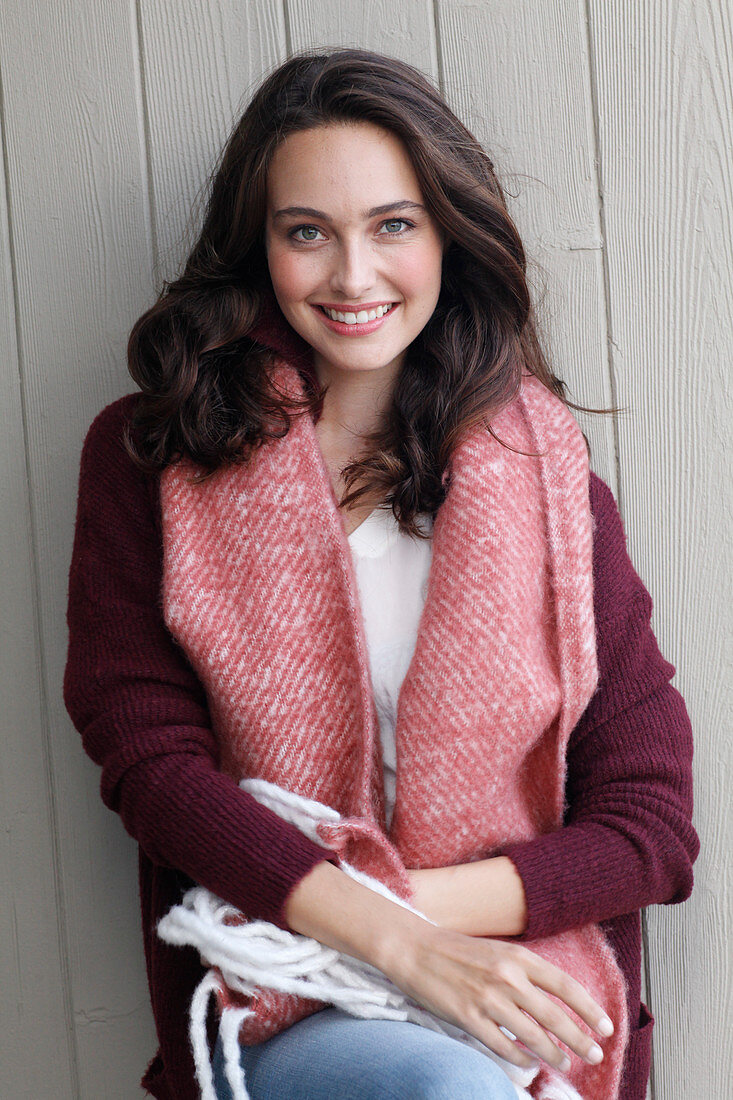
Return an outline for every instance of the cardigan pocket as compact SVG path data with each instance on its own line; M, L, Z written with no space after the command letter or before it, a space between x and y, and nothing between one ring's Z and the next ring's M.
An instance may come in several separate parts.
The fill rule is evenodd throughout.
M619 1100L645 1100L651 1065L652 1039L654 1020L646 1005L641 1001L638 1025L631 1029L625 1055L622 1085L619 1095Z

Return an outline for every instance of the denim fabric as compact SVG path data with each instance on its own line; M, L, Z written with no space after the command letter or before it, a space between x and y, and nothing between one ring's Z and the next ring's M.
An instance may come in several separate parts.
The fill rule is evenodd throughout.
M247 1089L252 1100L436 1100L516 1100L516 1092L508 1077L490 1058L456 1040L413 1023L355 1018L333 1006L305 1018L267 1041L242 1048L242 1059ZM224 1074L221 1049L218 1043L214 1055L214 1072L218 1100L231 1100L231 1092Z

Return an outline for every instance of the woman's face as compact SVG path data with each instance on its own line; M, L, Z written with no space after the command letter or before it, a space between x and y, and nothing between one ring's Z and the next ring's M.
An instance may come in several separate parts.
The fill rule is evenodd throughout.
M440 293L443 243L440 230L428 212L411 161L399 137L370 123L331 124L288 136L277 149L269 170L266 246L270 274L276 298L287 321L314 348L314 364L321 383L341 372L378 371L387 381L396 378L408 347L433 314Z

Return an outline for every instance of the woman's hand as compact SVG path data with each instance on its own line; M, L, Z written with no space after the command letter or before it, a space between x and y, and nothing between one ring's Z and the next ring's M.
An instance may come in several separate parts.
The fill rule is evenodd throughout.
M322 862L306 874L291 892L284 908L289 928L375 966L418 1003L471 1034L504 1059L519 1066L532 1065L532 1058L499 1029L504 1026L533 1053L562 1071L564 1055L554 1040L559 1040L592 1065L603 1058L599 1047L593 1055L594 1041L571 1020L566 1010L547 995L553 994L601 1036L614 1031L610 1021L604 1031L605 1013L575 980L519 944L472 936L439 927L359 883L329 862Z
M510 859L500 856L462 865L407 871L415 894L411 904L429 919L443 928L475 936L513 936L522 934L527 926L527 907L522 880Z
M424 927L383 970L399 987L421 1005L473 1035L495 1053L516 1066L530 1067L535 1060L499 1029L506 1028L535 1055L563 1072L571 1065L567 1056L557 1044L557 1039L590 1064L597 1064L604 1057L599 1046L571 1019L563 1005L571 1009L601 1037L613 1033L612 1022L578 982L536 954L518 944L469 936L424 923ZM553 1001L548 994L556 996L563 1004Z

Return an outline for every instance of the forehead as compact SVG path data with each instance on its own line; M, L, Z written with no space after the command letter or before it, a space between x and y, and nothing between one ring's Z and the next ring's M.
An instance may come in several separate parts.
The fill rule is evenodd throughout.
M276 149L268 174L268 207L270 211L291 205L318 207L325 210L329 204L337 210L361 211L381 203L407 199L418 201L422 198L418 179L406 148L401 139L389 131L370 123L335 123L289 135Z

